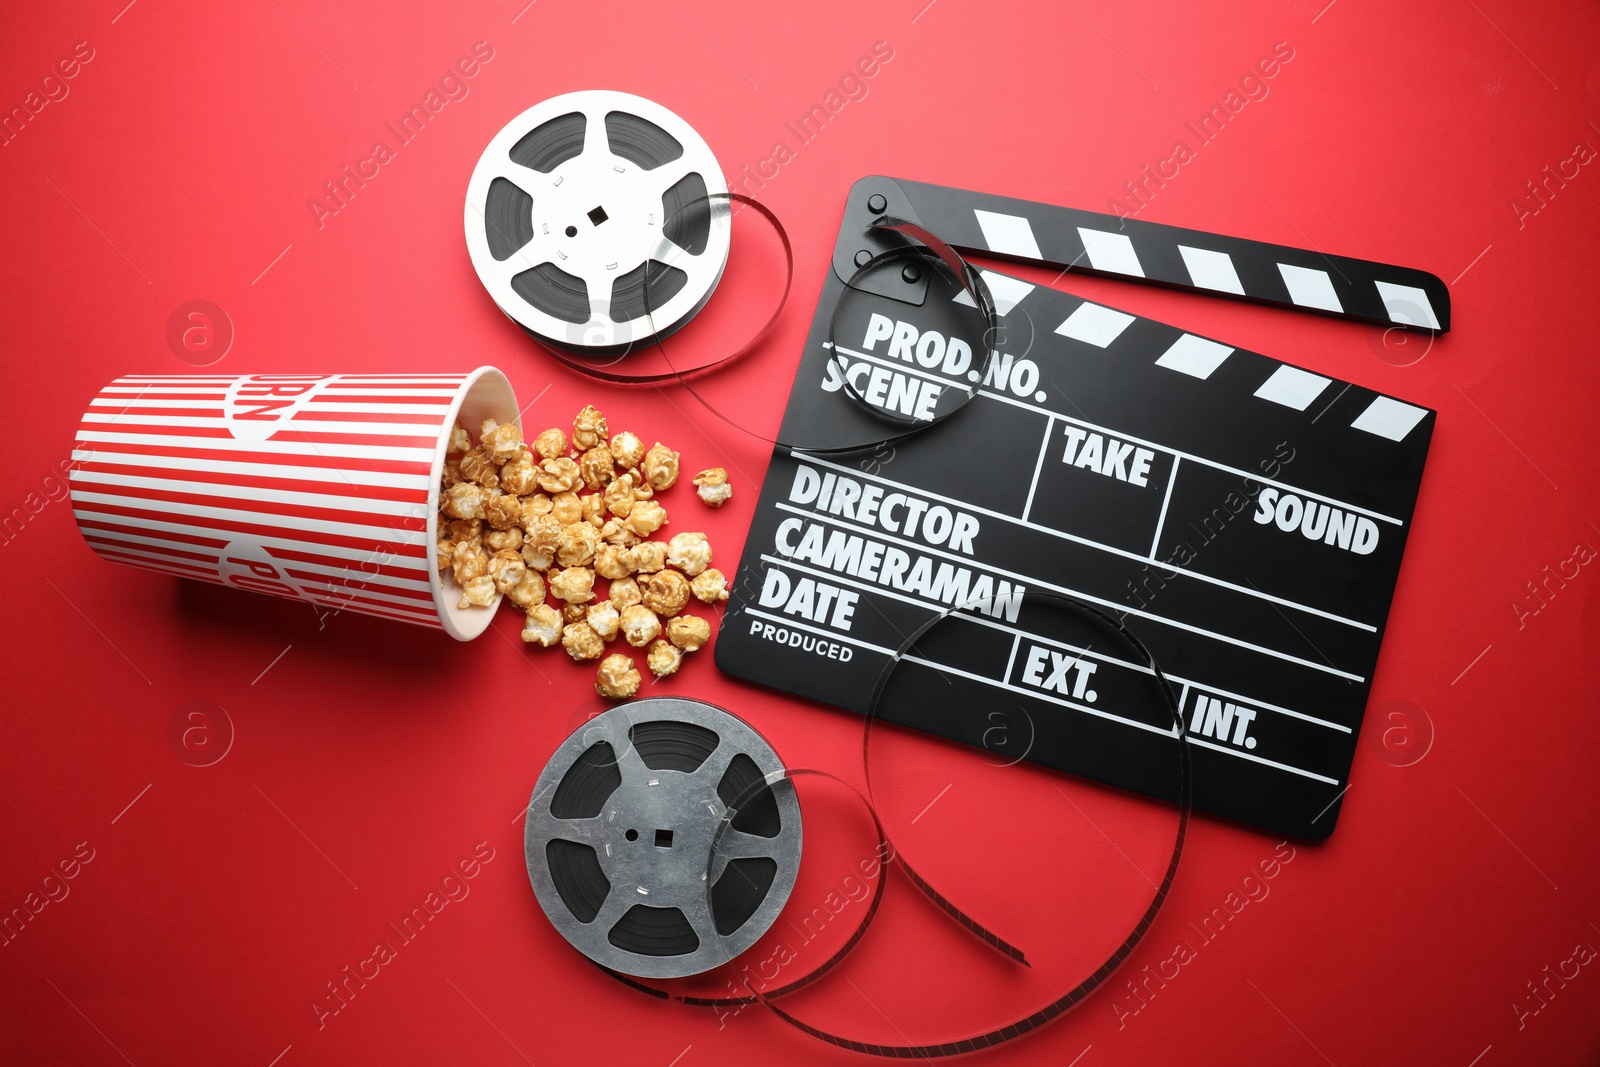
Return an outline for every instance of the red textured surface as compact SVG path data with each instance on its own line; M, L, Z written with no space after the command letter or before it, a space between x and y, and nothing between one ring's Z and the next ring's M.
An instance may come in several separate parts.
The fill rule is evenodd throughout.
M0 912L30 914L0 945L0 1059L7 1063L410 1063L847 1061L755 1007L730 1018L649 1000L604 978L564 944L539 913L522 868L519 811L544 760L586 707L590 674L558 655L525 653L509 610L474 644L347 613L320 623L309 608L105 564L78 537L56 472L90 396L118 373L186 371L165 338L169 313L189 299L219 303L236 332L219 372L506 369L537 429L594 400L622 424L733 472L734 502L710 514L679 494L674 522L707 529L725 566L738 558L767 448L710 417L683 390L604 390L553 367L491 306L465 256L459 194L492 132L533 101L598 86L650 95L691 121L734 176L786 143L793 156L746 189L774 207L795 238L796 290L767 350L704 388L757 425L775 426L851 180L877 172L1098 209L1187 138L1195 156L1149 200L1140 217L1426 268L1452 283L1455 331L1429 346L1364 327L1111 282L1068 279L1074 290L1439 409L1440 417L1361 748L1336 835L1247 881L1279 843L1237 826L1197 819L1171 903L1115 985L1045 1031L987 1056L995 1062L1585 1064L1600 1056L1600 934L1596 715L1600 525L1592 313L1600 175L1567 160L1600 147L1600 18L1589 5L1239 3L1223 11L1091 1L1028 13L957 1L807 5L496 3L403 14L390 5L110 3L13 6L0 18L0 106L18 106L81 40L93 53L0 151L0 290L16 414L2 472L6 736L0 744ZM939 743L886 737L880 791L896 840L958 901L1037 957L1027 977L976 949L892 875L880 921L849 965L803 1003L807 1016L873 1040L937 1040L1038 1007L1136 912L1161 861L1165 814L1059 777L996 769ZM737 708L792 762L860 778L857 721L721 679L705 654L660 688ZM445 108L337 213L318 220L307 205L480 40L494 53ZM808 870L795 897L802 918L871 846L843 796L808 803ZM168 726L194 700L225 708L233 746L211 767L186 764ZM1281 41L1294 53L1213 142L1197 146L1185 123L1212 109ZM882 40L894 54L809 144L788 129ZM492 857L412 943L389 930L476 849ZM320 1023L314 1000L387 940L396 956ZM846 893L831 938L861 911Z

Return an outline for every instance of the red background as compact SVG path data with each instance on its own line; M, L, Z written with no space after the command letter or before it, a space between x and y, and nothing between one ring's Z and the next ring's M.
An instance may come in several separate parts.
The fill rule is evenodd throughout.
M186 372L166 338L167 316L185 300L214 300L236 333L216 372L507 370L534 431L596 401L613 421L733 473L735 499L715 514L677 493L676 528L704 527L731 572L766 465L765 445L708 417L683 390L606 390L558 369L493 308L463 248L461 191L491 134L534 101L579 88L617 88L658 99L701 131L731 176L787 141L795 155L756 193L795 238L796 289L768 347L706 388L761 426L775 427L851 181L878 172L1100 210L1283 41L1294 59L1148 203L1142 218L1426 268L1452 284L1455 330L1432 344L1346 323L1111 282L1067 278L1073 290L1438 409L1439 423L1340 828L1276 869L1268 889L1141 1006L1121 983L1165 959L1278 845L1257 831L1197 818L1171 903L1114 987L1039 1034L988 1055L994 1062L1113 1063L1593 1063L1600 1052L1600 974L1563 962L1600 944L1596 696L1600 565L1574 566L1600 548L1593 309L1600 185L1593 163L1534 202L1525 185L1600 138L1600 20L1591 4L1238 2L1223 10L1089 0L1023 12L959 0L734 6L687 0L633 4L508 0L399 14L391 4L260 0L228 5L111 2L10 6L0 20L0 104L11 109L85 39L94 56L0 154L0 285L14 412L0 501L14 519L0 552L6 586L0 908L9 913L85 841L94 857L0 952L0 1058L9 1063L641 1062L848 1061L755 1008L731 1018L647 999L604 978L561 941L538 911L522 867L519 810L547 756L590 706L588 669L522 648L509 610L474 644L349 613L319 622L309 608L110 565L89 553L52 478L91 395L117 374ZM1059 777L973 768L971 754L899 736L881 750L884 811L896 838L961 904L1040 958L1027 983L968 944L892 875L879 925L808 1011L839 1030L885 1040L936 1040L1031 1010L1077 976L1070 953L1142 907L1138 872L1160 870L1163 826L1147 809ZM860 778L858 721L720 678L705 652L653 691L694 695L739 710L789 761ZM321 227L306 205L480 40L494 49L469 88ZM481 841L495 852L458 901L321 1027L312 1001ZM810 110L880 40L894 55L814 141L800 147L784 125ZM168 725L193 700L224 709L233 747L207 768L183 762ZM866 847L843 799L808 805L808 860ZM796 899L838 877L809 870Z

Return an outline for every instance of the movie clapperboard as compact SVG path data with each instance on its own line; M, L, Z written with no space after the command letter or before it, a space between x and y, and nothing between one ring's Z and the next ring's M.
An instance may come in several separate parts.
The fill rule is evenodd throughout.
M857 278L859 266L908 243L878 220L909 220L963 252L1251 300L1389 327L1448 330L1449 296L1440 279L1421 271L911 181L869 176L853 186L830 270L806 344L715 652L726 673L862 713L891 655L934 614L957 608L935 653L942 678L924 696L878 709L885 718L994 750L978 710L992 703L1028 709L1028 736L1010 744L1027 760L1152 795L1174 797L1175 779L1150 746L1173 741L1171 714L1152 692L1150 671L1120 647L1044 639L1030 631L1029 591L1058 592L1121 618L1166 673L1188 732L1195 808L1301 838L1326 838L1338 817L1433 430L1434 411L1047 287L984 270L999 329L987 360L966 358L953 339L977 314L971 287L896 264ZM976 390L964 407L913 433L869 409L888 405L907 418L942 390Z

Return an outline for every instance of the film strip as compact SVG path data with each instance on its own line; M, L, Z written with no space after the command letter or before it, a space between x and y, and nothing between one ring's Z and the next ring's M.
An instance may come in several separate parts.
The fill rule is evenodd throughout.
M873 176L854 186L716 649L727 673L859 712L883 661L930 614L983 601L991 610L959 612L969 632L938 664L976 679L997 696L1040 695L1057 706L1025 758L1156 796L1169 795L1170 785L1148 771L1152 726L1161 720L1136 662L1090 649L1033 642L1023 619L1030 591L1072 596L1126 619L1172 679L1195 752L1195 807L1301 838L1325 838L1336 823L1436 416L1430 410L1143 317L993 271L982 271L1002 328L972 400L951 417L887 444L903 426L880 409L913 417L926 396L960 378L952 313L972 299L926 275L862 269L905 242L904 223L938 234L960 251L1035 260L1417 330L1448 327L1448 295L1438 279L1418 271L1160 226L987 195ZM978 745L971 723L932 702L884 711L884 717ZM1240 293L1222 285L1222 264L1196 252L1226 257ZM1327 275L1312 288L1301 271Z
M1174 883L1188 833L1190 753L1170 687L1140 640L1112 616L1066 597L1035 597L1038 630L1058 637L1078 633L1146 664L1151 696L1166 707L1166 767L1176 801L1170 853L1130 929L1076 979L1034 1010L961 1037L913 1042L903 1030L898 1044L864 1040L817 1025L779 1001L823 979L859 945L879 914L891 865L961 930L1015 964L1030 967L1023 950L991 932L922 877L891 844L872 795L872 730L879 709L903 699L896 680L921 684L916 665L957 618L953 609L929 619L897 649L873 687L863 728L864 791L827 771L783 767L762 737L735 716L710 705L682 699L648 699L609 709L579 728L560 745L541 774L528 807L524 838L529 875L541 905L562 936L614 978L637 991L692 1006L728 1009L759 1003L806 1035L843 1049L883 1058L930 1059L969 1053L1009 1042L1060 1018L1083 1002L1111 977L1150 931ZM720 997L688 994L655 984L656 980L705 974L747 950L776 919L793 886L800 857L800 815L793 782L810 777L843 787L863 804L872 821L884 867L865 909L838 948L810 972L776 987L740 972L739 992Z

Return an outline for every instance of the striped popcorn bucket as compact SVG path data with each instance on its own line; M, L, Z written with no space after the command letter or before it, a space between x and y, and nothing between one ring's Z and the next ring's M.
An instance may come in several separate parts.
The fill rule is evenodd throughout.
M93 550L109 561L307 602L320 612L355 611L443 630L459 640L470 640L486 629L494 611L457 607L457 593L444 590L436 563L436 527L439 486L451 428L458 421L475 431L484 418L515 422L518 410L511 384L496 368L483 367L466 374L376 374L130 375L110 383L94 398L78 429L70 478L75 522Z

